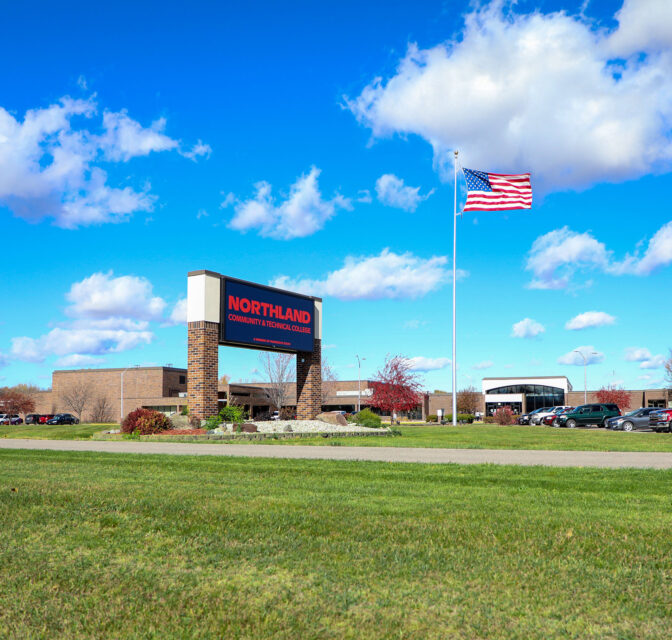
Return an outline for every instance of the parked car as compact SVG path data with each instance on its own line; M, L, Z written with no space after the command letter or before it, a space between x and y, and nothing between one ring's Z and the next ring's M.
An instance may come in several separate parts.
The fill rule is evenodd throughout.
M0 425L18 425L23 423L23 420L17 415L0 414Z
M27 414L26 416L25 423L26 425L33 424L39 424L40 422L40 414Z
M572 411L558 416L558 426L563 427L574 428L578 426L585 426L590 425L605 426L608 419L612 417L620 416L621 413L616 404L609 403L607 404L591 404L581 405L577 407Z
M630 431L637 429L650 429L650 414L658 410L655 408L639 408L621 416L608 419L606 426L607 429Z
M523 414L518 418L517 422L521 425L525 425L530 424L530 419L535 415L540 412L548 411L550 408L547 407L543 408L539 408L529 413Z
M672 408L665 409L657 409L650 413L649 418L651 428L656 432L672 432Z
M66 413L60 413L62 414L57 414L52 418L45 423L49 425L78 424L79 420L75 417L70 414Z
M558 420L559 416L563 414L574 410L574 407L565 407L565 408L558 410L551 414L545 417L542 422L544 425L558 427L559 425Z
M544 418L556 415L560 413L565 410L568 406L556 406L540 412L534 414L530 419L530 424L539 425L543 423Z
M39 423L41 424L45 424L50 420L54 418L54 414L41 414L39 417Z

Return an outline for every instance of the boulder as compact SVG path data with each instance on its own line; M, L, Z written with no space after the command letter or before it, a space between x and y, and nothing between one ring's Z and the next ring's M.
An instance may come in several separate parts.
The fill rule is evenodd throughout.
M172 415L169 419L172 425L173 429L188 429L190 426L190 416L185 416L179 415Z
M340 413L336 412L326 412L318 415L316 418L318 420L332 425L347 426L347 421L344 415Z
M258 432L258 429L256 425L252 423L246 423L242 425L242 432L245 433L254 433Z

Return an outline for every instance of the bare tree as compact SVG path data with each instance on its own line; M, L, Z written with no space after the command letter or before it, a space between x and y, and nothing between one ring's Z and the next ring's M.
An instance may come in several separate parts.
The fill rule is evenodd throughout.
M83 411L91 401L93 397L92 388L90 384L86 382L80 382L73 385L61 394L60 398L62 403L71 411L76 414L81 423Z
M323 358L321 365L321 373L322 381L321 385L322 401L322 405L327 404L328 399L335 394L336 381L338 380L338 376L329 362L327 358Z
M91 413L91 420L95 423L105 423L112 422L112 406L107 396L97 396L93 401Z
M672 349L671 347L668 359L664 362L665 376L665 381L667 385L667 390L668 400L672 399Z
M457 392L457 407L459 413L474 414L479 409L480 403L481 395L472 384L471 385Z
M282 409L287 404L290 393L291 383L296 380L296 358L293 354L263 352L259 358L261 367L263 372L270 383L267 391L271 404L278 410Z
M11 416L21 413L25 415L34 410L34 401L30 396L13 388L2 388L0 391L0 413L6 413L9 417L8 424L11 420Z

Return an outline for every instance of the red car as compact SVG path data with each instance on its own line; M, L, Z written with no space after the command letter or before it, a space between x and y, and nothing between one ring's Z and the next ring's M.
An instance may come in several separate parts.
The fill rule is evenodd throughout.
M543 424L549 426L559 426L557 420L559 416L565 413L571 412L575 407L566 407L566 408L543 418L542 421Z
M52 419L54 418L54 414L41 414L39 418L39 424L46 424L48 420Z
M662 409L652 412L649 416L649 423L654 432L668 432L672 431L672 407L667 409Z

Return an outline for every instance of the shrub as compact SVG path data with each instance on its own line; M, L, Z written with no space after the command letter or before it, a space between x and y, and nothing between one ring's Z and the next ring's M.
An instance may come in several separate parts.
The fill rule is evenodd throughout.
M437 422L438 418L437 419L437 415L433 414L426 416L426 422Z
M244 422L246 418L246 412L243 407L235 405L228 405L222 408L219 414L220 422L232 423L237 424Z
M486 424L494 424L495 422L495 418L492 416L484 416L483 421Z
M291 420L295 419L295 413L293 409L289 407L284 407L279 410L279 420Z
M507 405L496 410L494 416L495 422L500 425L510 425L514 423L513 414L511 410Z
M209 416L205 421L203 428L209 430L213 430L219 427L221 420L219 416Z
M365 427L376 428L381 428L382 424L382 421L379 415L375 414L374 412L367 408L362 410L357 414L356 418L357 424Z
M156 411L140 408L128 414L122 423L121 431L128 434L133 433L141 435L149 435L162 432L170 429L172 425L169 419L163 413Z
M187 405L186 405L182 407L180 416L181 415L184 416L188 416L189 414L189 409Z

